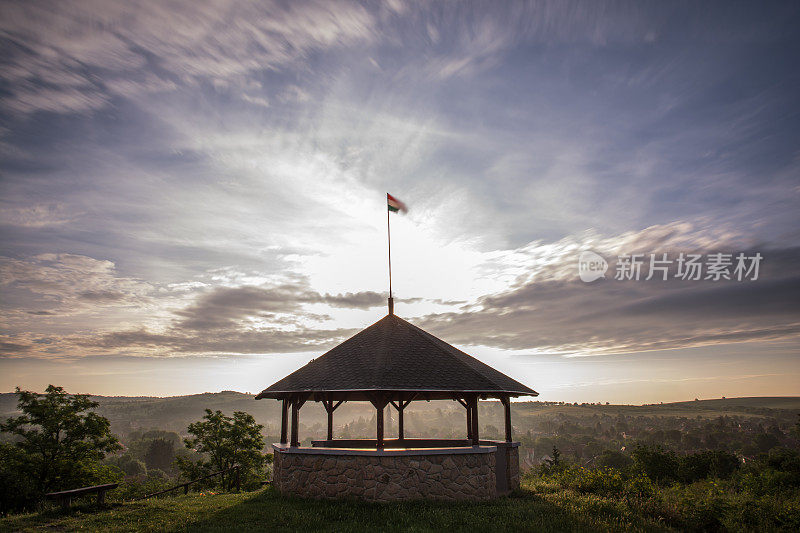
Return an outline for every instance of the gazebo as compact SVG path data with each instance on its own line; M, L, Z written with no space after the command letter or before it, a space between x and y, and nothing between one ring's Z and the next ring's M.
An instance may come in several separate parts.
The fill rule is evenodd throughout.
M273 484L283 493L312 497L352 497L381 501L422 498L457 500L489 499L519 486L519 443L512 440L510 397L537 396L535 391L393 314L390 301L390 313L385 317L261 392L255 399L271 398L282 401L281 442L274 444ZM459 402L466 410L466 439L427 439L405 438L403 413L411 401L450 400ZM376 408L376 439L333 439L333 412L345 401L368 401ZM298 425L300 408L309 400L322 403L327 411L327 439L312 442L312 446L299 446ZM491 398L501 400L505 415L505 440L483 440L479 434L478 401ZM384 410L389 404L397 411L397 438L388 438L384 433Z

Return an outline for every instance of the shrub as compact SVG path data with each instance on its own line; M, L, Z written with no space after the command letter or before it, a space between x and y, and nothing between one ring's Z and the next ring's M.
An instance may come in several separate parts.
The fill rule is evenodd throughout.
M676 485L668 489L663 489L663 498L662 509L659 514L671 524L685 530L714 531L722 529L722 520L731 507L730 503L717 483L710 482L691 485Z
M644 474L637 472L626 471L614 468L589 468L566 464L563 468L551 471L543 476L547 480L555 482L565 488L569 488L582 493L590 493L608 497L625 498L645 498L651 496L655 491L652 481Z
M720 450L708 450L685 456L680 459L680 478L685 482L689 483L711 477L720 478L728 478L740 467L740 461L734 454Z
M165 490L177 484L168 478L162 471L155 469L146 474L130 478L121 483L119 488L110 493L111 499L124 500L132 500L140 498L146 495ZM170 495L180 494L180 492L174 492Z
M634 450L631 454L634 465L634 469L644 474L652 480L661 483L678 480L679 460L673 451L667 450L660 446L649 446L640 444L636 446Z
M736 478L736 482L740 489L750 492L756 495L789 491L800 488L800 451L783 448L775 448L767 454L762 454L758 459L747 464Z
M147 473L147 468L144 462L135 458L127 452L125 454L107 459L107 463L114 465L121 469L126 476L139 476Z
M630 456L619 451L613 450L604 450L596 459L595 464L599 467L615 468L622 469L630 466L633 462Z

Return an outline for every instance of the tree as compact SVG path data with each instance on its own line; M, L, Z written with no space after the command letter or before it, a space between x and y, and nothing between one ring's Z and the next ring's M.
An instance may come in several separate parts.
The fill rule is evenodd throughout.
M561 463L560 458L561 453L558 448L554 445L552 449L552 455L550 459L546 459L545 461L549 466L554 467L559 467Z
M706 450L685 456L680 459L680 478L686 483L691 483L701 479L705 479L710 477L723 478L728 478L739 468L740 464L739 460L736 455L722 450Z
M631 465L633 461L628 455L616 450L604 449L598 457L595 464L600 467L623 469Z
M662 483L678 479L679 472L679 461L674 451L666 449L660 445L652 446L638 444L631 453L635 468L639 471L647 475L651 480Z
M109 463L121 469L126 476L142 476L147 474L147 465L142 461L137 459L128 453L122 455L113 457L108 460Z
M213 412L207 408L202 420L189 425L188 431L193 437L184 440L186 447L203 454L208 458L192 462L182 457L178 457L178 466L186 476L192 478L215 471L223 471L237 465L240 467L239 473L243 483L255 482L260 475L265 461L262 451L265 443L261 434L263 426L256 423L252 415L240 411L234 412L233 417L226 416L219 410ZM230 473L221 475L222 487L230 487L233 478Z
M151 441L144 455L145 462L148 469L159 469L166 472L170 469L175 458L175 450L172 442L162 438L158 438Z
M32 495L39 496L50 491L67 489L93 482L99 471L97 463L106 455L121 448L117 438L110 431L110 422L90 410L99 404L90 400L88 395L70 395L61 387L49 385L44 394L16 389L18 397L18 408L23 414L0 423L0 431L16 436L13 446L3 452L3 456L13 458L18 477L25 477L32 487Z

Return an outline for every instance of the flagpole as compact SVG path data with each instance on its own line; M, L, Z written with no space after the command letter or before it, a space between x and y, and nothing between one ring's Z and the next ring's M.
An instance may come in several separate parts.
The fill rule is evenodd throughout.
M391 248L390 225L390 211L387 204L387 231L388 253L388 262L389 284L389 295L388 304L389 314L393 314L393 306L392 287L391 264ZM388 192L387 194L387 201L388 199Z

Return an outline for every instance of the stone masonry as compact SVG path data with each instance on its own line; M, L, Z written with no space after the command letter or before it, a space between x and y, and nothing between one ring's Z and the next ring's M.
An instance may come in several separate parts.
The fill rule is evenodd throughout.
M350 497L373 501L389 501L419 499L458 500L484 500L496 497L495 453L425 454L421 452L410 455L362 455L303 453L289 453L276 449L274 455L273 484L282 493L315 498L343 498ZM518 461L516 471L516 486L519 485Z
M516 490L520 488L520 478L519 455L519 448L515 446L506 448L507 454L507 467L508 471L507 473L509 481L509 486L510 490Z

